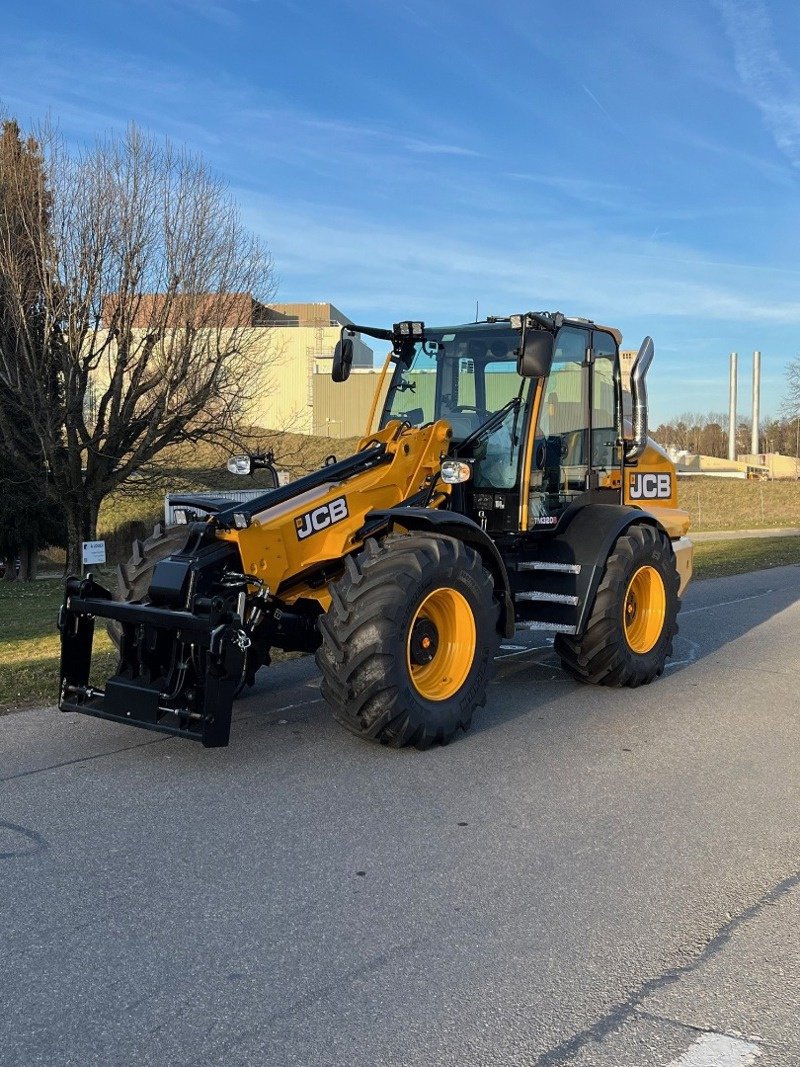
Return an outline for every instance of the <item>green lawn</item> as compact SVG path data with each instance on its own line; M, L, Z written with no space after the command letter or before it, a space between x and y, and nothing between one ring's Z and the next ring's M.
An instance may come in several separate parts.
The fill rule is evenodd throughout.
M725 576L774 567L800 563L800 535L799 536L749 538L736 540L696 543L694 549L694 577L699 579Z
M57 699L59 642L56 627L56 616L63 597L63 585L60 579L47 579L28 583L0 583L0 712L28 706L52 705ZM700 579L730 575L758 569L800 563L800 537L778 537L702 543L695 546L695 578ZM113 648L104 628L99 625L95 633L93 669L93 682L100 685L113 670L116 660Z
M56 627L57 612L63 598L63 582L59 579L45 579L28 583L0 583L0 711L34 705L54 704L57 700L59 647L59 639ZM110 673L116 661L112 645L103 627L97 627L94 645L96 653L94 667L100 672Z
M708 531L727 529L753 529L783 527L800 527L800 481L779 481L765 482L700 476L678 478L679 505L690 514L693 530Z

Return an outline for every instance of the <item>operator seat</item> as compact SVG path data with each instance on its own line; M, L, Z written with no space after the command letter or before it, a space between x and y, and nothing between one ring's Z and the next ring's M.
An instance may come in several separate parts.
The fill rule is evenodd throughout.
M447 420L451 425L454 442L464 441L472 433L485 421L478 412L468 411L464 411L450 412L443 409L441 417Z

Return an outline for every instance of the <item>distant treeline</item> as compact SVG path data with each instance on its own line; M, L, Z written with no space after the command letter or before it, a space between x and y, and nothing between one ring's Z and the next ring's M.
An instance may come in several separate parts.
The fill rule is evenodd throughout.
M728 455L728 419L724 413L684 413L672 421L664 423L651 430L652 437L663 446L671 446L691 452L723 458ZM759 453L776 452L791 456L800 455L800 419L794 418L762 420L759 437ZM752 420L743 418L738 421L736 437L736 454L750 453Z

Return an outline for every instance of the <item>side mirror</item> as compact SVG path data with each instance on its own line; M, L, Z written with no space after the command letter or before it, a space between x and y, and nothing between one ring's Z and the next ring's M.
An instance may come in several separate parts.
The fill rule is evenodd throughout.
M523 333L521 347L517 363L517 369L520 376L528 378L539 377L547 377L551 368L554 351L554 337L549 331L526 328Z
M334 352L332 370L332 380L335 382L343 382L347 380L350 374L354 353L354 346L352 338L341 338L337 343Z

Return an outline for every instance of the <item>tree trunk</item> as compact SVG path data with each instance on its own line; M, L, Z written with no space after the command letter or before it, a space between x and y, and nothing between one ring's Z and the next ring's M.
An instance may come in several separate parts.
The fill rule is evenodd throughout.
M68 542L67 564L69 573L79 574L82 566L82 550L83 542L96 539L96 531L99 508L99 503L90 498L86 497L76 502L68 502L66 506L67 520Z
M8 582L13 582L17 579L16 564L17 550L15 549L9 552L6 558L6 563L4 575L4 580Z
M19 551L20 565L19 579L22 581L30 581L34 576L33 571L36 552L35 548L29 544L22 544Z

